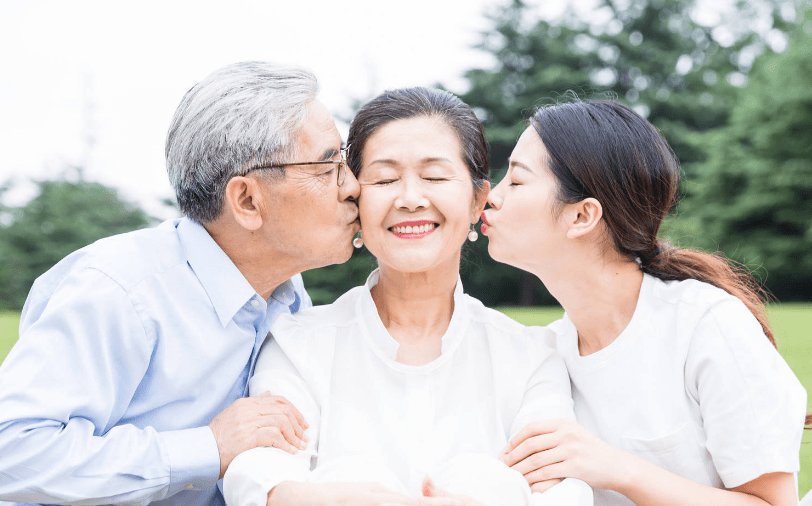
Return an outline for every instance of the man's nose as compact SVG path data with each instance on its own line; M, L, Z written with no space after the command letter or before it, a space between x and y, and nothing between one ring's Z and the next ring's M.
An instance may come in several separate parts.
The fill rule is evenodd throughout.
M343 184L339 188L339 197L341 201L345 201L349 199L357 201L360 194L360 185L352 171L347 168L347 173Z

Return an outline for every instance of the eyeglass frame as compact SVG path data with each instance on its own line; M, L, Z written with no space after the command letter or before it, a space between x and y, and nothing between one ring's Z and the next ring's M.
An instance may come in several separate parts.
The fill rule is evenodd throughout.
M267 165L254 167L245 172L244 175L256 170L275 168L285 168L291 166L313 165L338 164L337 176L336 177L337 184L340 188L346 180L347 173L349 169L347 161L347 148L344 148L339 151L340 156L340 160L332 160L303 162L295 162L291 163ZM342 172L342 166L343 168L343 177L341 176Z

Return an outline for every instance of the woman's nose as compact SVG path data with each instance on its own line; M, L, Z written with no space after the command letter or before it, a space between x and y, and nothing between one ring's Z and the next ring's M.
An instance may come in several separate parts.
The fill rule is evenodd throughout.
M410 211L414 211L420 208L426 208L431 204L425 193L425 186L421 178L413 177L405 177L402 181L401 188L401 192L398 196L395 202L396 207L406 209Z
M489 192L487 199L487 203L490 208L497 209L501 208L502 200L502 188L505 183L500 183L494 188Z

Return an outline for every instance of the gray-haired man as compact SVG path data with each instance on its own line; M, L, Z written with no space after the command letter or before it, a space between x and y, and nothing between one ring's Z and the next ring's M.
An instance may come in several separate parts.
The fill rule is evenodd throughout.
M36 281L23 308L19 341L0 368L0 500L88 505L110 503L223 504L222 496L216 485L235 454L257 446L275 446L293 452L302 445L304 419L287 400L268 395L242 400L259 348L276 316L311 305L298 274L304 270L348 260L352 237L359 229L357 210L358 183L343 161L340 138L329 112L316 98L319 85L308 70L249 61L223 67L193 87L182 100L171 123L166 145L167 169L184 217L149 229L104 239L68 256Z

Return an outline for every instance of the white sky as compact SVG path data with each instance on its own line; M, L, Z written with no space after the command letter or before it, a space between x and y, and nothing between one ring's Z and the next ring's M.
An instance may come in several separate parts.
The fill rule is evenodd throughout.
M144 0L137 2L93 0L0 0L0 139L2 150L0 183L14 178L15 190L5 197L6 204L18 205L32 196L31 178L54 178L68 165L86 165L85 177L116 188L126 197L160 218L173 216L157 202L172 193L165 172L163 151L165 132L178 101L189 88L216 68L235 61L266 60L301 64L312 68L321 80L321 99L337 116L350 117L352 99L367 99L388 88L441 83L453 90L463 91L462 73L469 68L493 66L490 56L471 48L490 25L482 12L508 0L412 0L403 3L384 0L319 1L315 0ZM529 0L537 15L550 18L562 13L568 0ZM591 0L576 0L580 11L595 3ZM86 139L89 132L95 140L90 151ZM345 135L347 125L338 124Z

